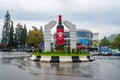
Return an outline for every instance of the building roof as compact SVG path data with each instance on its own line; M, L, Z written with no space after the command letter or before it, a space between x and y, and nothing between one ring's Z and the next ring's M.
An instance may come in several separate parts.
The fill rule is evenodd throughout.
M82 31L89 32L93 32L87 29L76 29L76 31Z
M92 31L85 29L76 29L76 31L81 31L88 32L92 33ZM65 30L65 32L69 32L69 30Z

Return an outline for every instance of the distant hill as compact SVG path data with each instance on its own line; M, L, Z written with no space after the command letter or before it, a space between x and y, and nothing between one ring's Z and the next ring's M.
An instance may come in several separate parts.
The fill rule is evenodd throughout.
M112 34L108 37L106 38L111 42L113 42L117 34Z

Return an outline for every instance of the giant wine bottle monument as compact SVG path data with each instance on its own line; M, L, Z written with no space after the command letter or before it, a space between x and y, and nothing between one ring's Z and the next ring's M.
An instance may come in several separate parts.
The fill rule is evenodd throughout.
M66 21L62 21L62 17L60 14L58 17L58 23L56 30L56 36L54 44L54 50L59 51L63 51L64 49L64 25L63 27L62 22L68 29L69 27L70 33L70 49L72 52L72 49L76 49L76 26L70 22ZM50 21L49 23L44 26L44 44L45 44L44 48L45 46L44 51L46 52L51 51L51 31L50 33L51 28L55 26L57 22L57 21Z
M63 51L64 49L64 26L62 24L62 16L60 14L58 17L58 24L56 30L56 51Z

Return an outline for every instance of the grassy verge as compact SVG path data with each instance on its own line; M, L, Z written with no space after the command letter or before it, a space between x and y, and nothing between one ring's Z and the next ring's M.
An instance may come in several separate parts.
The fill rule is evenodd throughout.
M45 52L41 53L37 52L34 52L33 55L40 56L90 56L90 54L88 53L83 52L85 53L67 53L61 52L59 53L55 52L49 53L51 52Z

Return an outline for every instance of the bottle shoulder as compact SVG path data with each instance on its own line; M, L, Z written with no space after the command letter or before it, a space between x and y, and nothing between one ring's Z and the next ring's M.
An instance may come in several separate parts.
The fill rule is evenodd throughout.
M59 24L58 23L57 28L63 28L65 27L61 24Z

